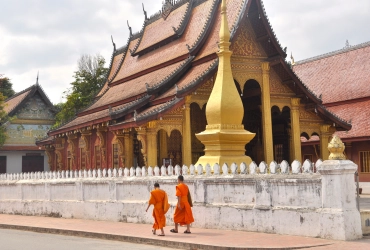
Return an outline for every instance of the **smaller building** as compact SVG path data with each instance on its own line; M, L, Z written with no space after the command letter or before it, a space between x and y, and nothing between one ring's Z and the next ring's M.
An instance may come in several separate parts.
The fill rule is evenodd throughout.
M295 72L300 78L316 95L321 97L323 104L327 107L329 111L336 114L342 118L351 122L352 128L348 131L336 132L345 144L345 153L348 159L356 163L358 166L360 181L365 182L370 181L370 128L369 124L370 110L370 42L366 42L358 45L352 46L347 45L342 49L297 62L293 66ZM319 142L320 138L318 134L301 134L305 137L302 141L302 153L303 159L310 159L314 161L319 158L320 146Z
M26 89L5 100L5 110L12 119L5 125L7 130L7 138L4 145L0 149L0 173L36 172L39 171L49 171L48 157L45 156L45 150L35 144L36 140L45 137L49 129L55 122L56 111L53 105L50 101L37 81L35 85L33 85Z

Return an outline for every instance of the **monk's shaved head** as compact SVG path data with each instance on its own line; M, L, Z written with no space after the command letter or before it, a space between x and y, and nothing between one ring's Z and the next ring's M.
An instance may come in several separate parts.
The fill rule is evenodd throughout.
M178 178L179 181L184 181L184 177L181 175L179 175Z
M155 188L159 188L160 187L159 183L155 183L154 186Z

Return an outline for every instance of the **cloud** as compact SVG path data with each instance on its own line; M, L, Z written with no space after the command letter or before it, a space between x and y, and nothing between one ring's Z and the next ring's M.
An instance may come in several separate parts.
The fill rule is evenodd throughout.
M113 48L110 39L111 34L118 48L126 44L128 36L127 19L134 32L141 31L144 19L141 2L143 2L149 16L160 10L162 0L144 0L140 1L126 0L65 0L61 1L39 0L2 0L0 22L0 73L11 78L16 91L20 91L35 83L37 71L40 71L40 83L50 98L52 102L57 103L61 101L62 92L66 90L73 80L72 76L77 67L77 61L82 54L94 54L98 53L104 56L108 65ZM309 1L299 0L264 0L265 7L271 23L283 47L288 46L288 53L293 52L296 61L343 48L347 38L352 45L364 42L370 41L370 33L367 26L370 21L370 0L360 0L352 1L349 5L347 0L313 0Z

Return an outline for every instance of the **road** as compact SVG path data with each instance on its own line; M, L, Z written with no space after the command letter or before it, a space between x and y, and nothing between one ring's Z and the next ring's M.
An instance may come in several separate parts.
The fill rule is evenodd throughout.
M148 245L135 244L123 242L93 239L80 237L56 235L13 230L0 229L0 249L3 250L74 250L121 250L125 249L130 250L173 250L172 248L168 248Z

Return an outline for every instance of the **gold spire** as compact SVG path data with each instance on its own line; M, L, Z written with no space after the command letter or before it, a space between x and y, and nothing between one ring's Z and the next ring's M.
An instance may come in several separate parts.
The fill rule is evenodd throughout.
M231 57L232 53L230 50L230 33L227 19L226 0L223 0L221 4L221 25L219 35L219 50L218 54L219 60L218 71L214 85L206 107L206 113L207 123L206 130L196 135L199 140L205 145L205 155L200 158L197 164L201 164L204 166L208 163L212 166L216 163L222 164L226 163L230 165L234 162L238 164L242 162L249 164L251 161L250 157L245 155L245 144L249 143L254 138L255 134L245 130L242 122L244 114L244 107L234 82L231 67Z
M219 63L217 75L214 86L207 104L206 113L208 124L236 124L241 125L244 111L242 102L238 92L235 86L231 68L231 57L232 53L230 50L230 34L228 26L226 7L226 1L223 0L221 7L221 25L219 34L220 38L219 47L220 49L218 53Z

